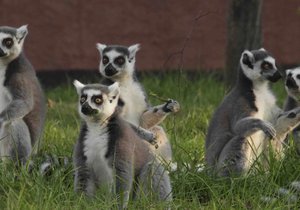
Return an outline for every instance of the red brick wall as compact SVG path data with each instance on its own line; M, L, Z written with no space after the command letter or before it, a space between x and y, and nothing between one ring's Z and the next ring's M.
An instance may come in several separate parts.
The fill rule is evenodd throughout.
M95 69L98 65L99 55L95 47L96 42L127 45L140 43L142 48L138 55L137 65L140 70L154 70L165 68L177 68L180 61L180 55L174 55L164 67L164 65L168 57L181 49L187 36L192 29L194 24L194 29L183 53L183 67L187 69L214 69L224 67L226 42L226 20L228 0L150 0L130 0L126 1L110 0L90 0L86 1L80 0L43 1L25 0L0 0L0 25L19 26L23 24L29 24L29 33L25 45L25 52L37 70ZM271 51L282 64L300 64L300 2L296 0L265 0L263 15L263 31L265 48ZM195 23L194 18L207 12L211 12L206 16L201 18Z

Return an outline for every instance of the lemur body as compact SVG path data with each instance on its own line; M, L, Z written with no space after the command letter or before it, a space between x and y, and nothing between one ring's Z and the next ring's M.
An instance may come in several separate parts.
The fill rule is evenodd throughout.
M274 82L281 77L275 65L275 60L263 49L252 51L244 51L241 57L239 69L239 76L236 85L225 98L214 114L208 129L205 146L206 152L205 156L208 166L213 168L220 176L227 176L231 174L240 175L246 173L250 168L256 159L261 156L263 152L267 151L269 140L273 138L271 142L273 148L280 157L283 149L282 143L289 131L299 124L298 120L300 116L299 109L284 113L276 105L276 100L273 94L269 88L269 81Z
M33 68L22 52L23 44L25 38L28 32L27 30L27 26L23 26L17 29L9 27L0 27L0 104L0 149L0 155L2 159L10 158L18 160L24 163L32 152L36 152L40 140L45 118L45 104L43 92L41 88Z
M287 70L286 73L285 87L288 94L288 95L285 102L284 109L286 111L287 111L300 107L300 66L296 68ZM293 130L293 138L295 146L297 150L298 154L300 154L300 127L298 127Z
M139 48L139 45L133 45L129 47L111 45L110 47L102 44L97 44L97 47L101 55L100 70L101 75L106 79L103 83L110 84L117 81L120 85L120 91L121 89L120 97L125 103L124 109L122 115L125 119L135 125L149 130L156 134L157 137L158 149L155 149L154 146L150 146L152 150L168 163L170 163L172 159L172 152L170 143L163 128L157 124L161 123L169 113L179 111L179 105L176 101L170 100L165 104L154 107L152 107L148 104L146 95L141 85L135 76L135 55Z
M75 180L75 190L84 192L88 195L94 195L97 186L101 186L105 188L112 188L115 181L115 190L121 200L120 207L125 208L129 199L129 195L133 190L133 183L138 183L143 191L148 192L146 181L150 178L152 183L153 190L157 193L160 200L172 200L170 180L168 174L160 163L154 157L145 141L141 139L132 128L129 122L122 119L119 111L123 108L118 105L119 93L118 83L108 86L98 84L90 85L84 85L76 81L74 84L80 97L79 110L80 115L83 121L79 137L74 150Z

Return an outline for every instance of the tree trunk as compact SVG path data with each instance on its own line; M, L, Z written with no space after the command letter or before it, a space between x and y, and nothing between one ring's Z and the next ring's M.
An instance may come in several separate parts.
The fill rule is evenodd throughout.
M235 83L237 75L237 67L238 67L241 54L245 49L251 50L261 48L262 44L261 19L261 12L262 8L263 0L231 0L230 4L228 20L228 37L226 57L225 80L227 87L232 87Z

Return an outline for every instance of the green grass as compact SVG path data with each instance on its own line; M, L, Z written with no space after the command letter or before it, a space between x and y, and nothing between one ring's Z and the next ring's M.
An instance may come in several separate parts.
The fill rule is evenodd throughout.
M171 173L174 199L171 209L296 209L300 208L300 202L293 204L289 204L286 198L280 198L275 203L269 204L264 203L260 200L261 196L276 195L276 190L281 186L286 187L291 182L298 179L300 170L299 158L292 147L288 150L285 158L281 161L272 161L269 173L264 172L257 166L257 172L242 178L226 179L215 178L205 172L197 172L196 165L204 163L204 141L207 128L212 114L217 105L221 102L226 92L223 84L215 76L207 75L193 75L193 77L178 73L161 75L149 74L143 75L141 80L144 85L150 100L153 105L161 103L154 95L164 98L172 98L178 100L181 105L181 112L165 120L164 126L168 133L171 140L174 154L174 160L178 163L179 171ZM29 174L26 170L17 170L9 164L0 164L0 209L108 209L115 209L117 200L99 192L95 199L89 199L78 195L73 192L73 168L54 170L51 176L45 178L40 176L36 170ZM48 110L44 138L41 153L53 153L59 156L71 156L73 147L79 132L80 121L77 114L76 105L77 97L75 88L70 84L45 91L48 97L54 104ZM129 203L129 209L163 209L165 204L152 202L148 198ZM285 93L282 82L273 87L279 99L279 105L283 104ZM191 164L191 168L186 168L186 163Z

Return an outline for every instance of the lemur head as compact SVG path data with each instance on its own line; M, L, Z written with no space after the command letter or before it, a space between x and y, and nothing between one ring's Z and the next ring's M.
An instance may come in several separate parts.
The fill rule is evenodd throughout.
M262 49L250 51L246 50L243 52L240 60L240 64L243 72L250 80L255 81L269 81L274 82L278 81L281 77L281 76L276 66L275 61L275 60L265 49L261 48Z
M76 88L79 98L78 110L81 117L83 120L91 122L102 122L109 118L115 111L118 104L119 94L119 84L116 82L109 86L102 85L98 84L89 84L85 85L76 80L73 83Z
M132 76L133 73L135 68L135 58L136 52L140 49L139 44L132 45L128 47L123 46L111 45L106 45L98 43L96 46L100 53L101 58L99 68L101 75L107 78L114 80L120 78L122 78L128 76Z
M300 100L300 67L296 67L298 68L290 69L286 70L286 74L285 85L286 90L289 96L293 98L298 101Z
M0 27L0 60L3 61L9 62L18 57L22 50L24 40L27 34L28 34L27 25L23 25L22 27L16 28L11 27L3 26Z

